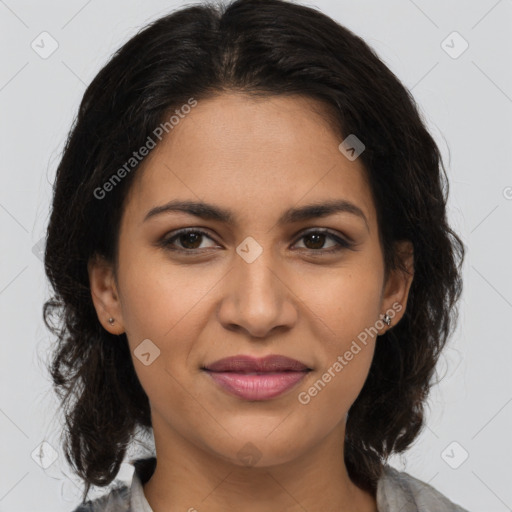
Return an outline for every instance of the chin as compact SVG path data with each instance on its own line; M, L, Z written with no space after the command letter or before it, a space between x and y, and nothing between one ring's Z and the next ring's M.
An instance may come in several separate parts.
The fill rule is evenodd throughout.
M212 451L218 456L230 463L242 467L255 467L260 468L276 466L288 463L292 461L307 451L308 447L304 445L304 438L298 439L296 444L291 442L292 437L290 432L284 431L277 435L277 430L272 431L276 425L275 423L272 428L253 432L253 435L246 431L244 436L239 436L227 439L220 445L211 446Z

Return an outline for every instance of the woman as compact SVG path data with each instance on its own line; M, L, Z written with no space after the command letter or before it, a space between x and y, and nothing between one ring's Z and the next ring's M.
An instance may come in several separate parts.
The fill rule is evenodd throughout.
M412 96L360 38L314 9L279 0L239 0L223 7L204 4L185 8L153 22L122 47L87 88L57 172L44 264L56 296L45 304L45 319L60 341L50 370L66 417L65 456L86 485L81 510L203 511L464 511L433 488L385 463L389 455L407 450L424 425L424 405L438 358L453 328L461 289L460 267L464 254L463 244L446 222L447 182L439 151L421 120ZM155 437L154 457L129 460L135 467L132 484L115 487L98 500L85 502L91 485L111 485L138 431ZM63 319L60 327L51 324L52 313Z

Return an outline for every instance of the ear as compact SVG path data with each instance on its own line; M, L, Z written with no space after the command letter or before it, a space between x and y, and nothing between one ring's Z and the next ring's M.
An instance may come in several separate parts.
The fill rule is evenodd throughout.
M115 280L113 268L113 264L109 263L102 257L98 255L94 255L88 262L88 270L91 295L98 318L103 327L112 334L119 335L124 332L124 327L120 300ZM108 321L111 318L115 320L112 324Z
M391 270L384 286L382 298L382 314L388 313L391 318L391 326L384 325L384 327L378 334L382 334L398 323L405 313L408 297L414 274L414 254L412 242L408 240L402 240L395 243L395 251L405 267L406 271L398 268Z

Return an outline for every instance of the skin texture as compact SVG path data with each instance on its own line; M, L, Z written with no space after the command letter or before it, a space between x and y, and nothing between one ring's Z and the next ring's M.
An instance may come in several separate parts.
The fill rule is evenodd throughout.
M216 511L377 511L375 497L361 490L349 479L343 458L346 415L365 382L378 338L372 336L357 354L306 406L298 402L299 393L309 389L366 328L373 326L394 303L402 306L393 318L391 327L379 323L379 335L395 325L404 313L412 277L413 251L407 242L397 246L412 273L393 272L384 283L384 266L374 205L361 160L350 161L337 149L341 141L325 120L320 103L297 96L254 99L242 94L228 93L200 102L145 159L143 170L131 188L121 220L118 269L98 257L89 264L91 292L100 322L112 334L127 334L137 375L150 400L158 466L143 490L154 512L181 510ZM297 359L313 369L298 386L269 401L246 401L223 392L200 367L237 353L257 356L280 354ZM346 199L362 209L368 222L348 212L278 226L277 220L286 209L334 199ZM175 212L157 215L144 222L147 211L176 199L207 202L233 211L235 225ZM304 238L304 230L329 228L335 235L355 241L353 248L325 254L338 243L330 237ZM175 239L173 246L190 252L185 254L158 246L158 242L189 226L207 232L209 236ZM161 354L146 367L133 352L145 338L157 346ZM237 253L236 248L250 235L264 251L250 264ZM242 448L256 454L249 465L238 454Z

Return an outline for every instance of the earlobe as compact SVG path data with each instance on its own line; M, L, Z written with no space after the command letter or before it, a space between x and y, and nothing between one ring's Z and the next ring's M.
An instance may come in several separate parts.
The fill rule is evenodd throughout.
M396 247L397 255L403 263L404 268L398 268L391 270L384 288L383 299L383 314L393 315L391 325L395 326L403 316L405 312L410 289L413 280L414 272L414 252L412 243L407 240L403 240L396 243Z
M99 321L106 330L112 334L118 335L123 333L124 331L120 300L114 276L113 265L100 256L96 255L88 261L88 270L91 296Z

